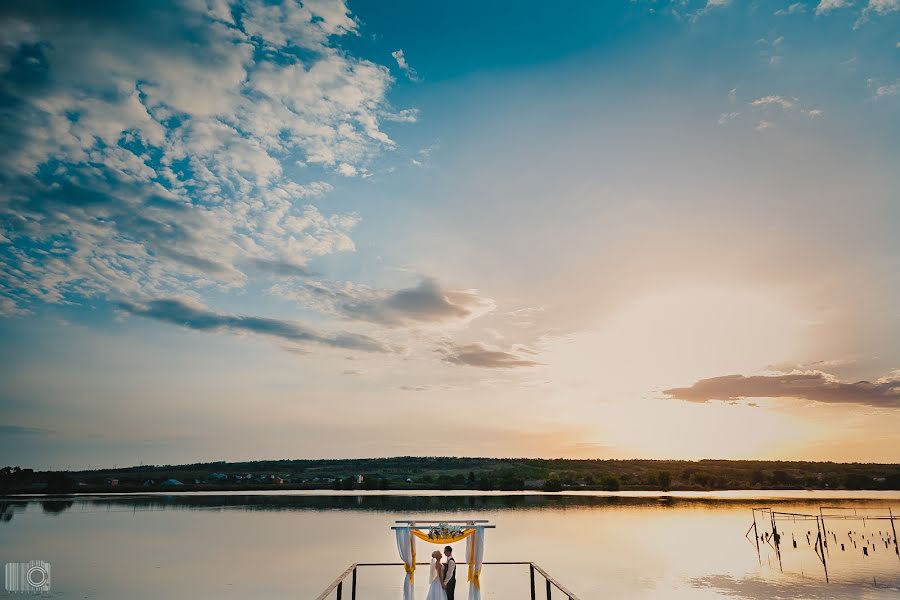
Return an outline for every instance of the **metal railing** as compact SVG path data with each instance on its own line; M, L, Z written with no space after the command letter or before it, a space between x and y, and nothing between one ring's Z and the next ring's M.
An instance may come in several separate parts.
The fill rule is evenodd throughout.
M544 579L544 589L547 600L553 600L553 587L563 595L556 597L562 600L580 600L577 596L552 577L542 568L533 562L515 561L495 561L493 562L483 562L482 565L525 565L529 566L531 600L537 600L536 573ZM402 567L403 563L396 562L394 563L355 563L351 565L340 575L318 596L315 600L329 600L333 597L337 600L344 600L344 583L350 577L350 600L357 600L357 572L360 567L370 567L393 566ZM431 563L416 563L417 566L429 566ZM467 564L461 562L460 565Z

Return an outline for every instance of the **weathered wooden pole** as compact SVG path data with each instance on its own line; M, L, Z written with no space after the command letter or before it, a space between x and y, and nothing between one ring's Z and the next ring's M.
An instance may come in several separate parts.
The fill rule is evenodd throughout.
M781 556L780 551L780 536L777 531L777 528L775 516L775 512L770 510L771 522L773 533L772 537L774 538L776 554L779 564L779 568L781 572L783 572L783 568Z
M356 600L357 584L357 569L358 568L354 567L352 574L351 600Z
M533 563L530 566L530 580L531 600L536 600L535 576L535 571Z
M756 509L752 509L753 521L753 529L755 538L755 542L758 556L758 559L761 565L761 555L759 545L759 539L758 530L756 522L755 515Z
M759 537L756 523L754 518L754 524L753 524L756 547L758 555L758 558L761 564L761 556L759 544Z
M829 578L827 568L825 553L825 549L823 545L823 535L821 530L818 530L819 520L817 517L817 554L819 555L822 562L827 584L829 582Z
M343 581L342 581L338 584L336 592L337 594L336 596L337 600L341 600L342 598L342 591Z
M890 506L889 509L889 515L894 539L895 547L895 552L900 559L900 546L898 546L897 533L894 524L894 520Z
M551 583L549 579L545 579L546 583L546 596L547 600L551 600L552 592Z

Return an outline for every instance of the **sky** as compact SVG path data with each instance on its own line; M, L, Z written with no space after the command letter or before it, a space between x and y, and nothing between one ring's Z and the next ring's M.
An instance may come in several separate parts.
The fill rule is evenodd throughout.
M417 455L601 458L740 458L900 462L900 2L896 0L636 0L616 2L436 2L197 0L116 3L4 1L0 14L0 462L44 469L229 460Z

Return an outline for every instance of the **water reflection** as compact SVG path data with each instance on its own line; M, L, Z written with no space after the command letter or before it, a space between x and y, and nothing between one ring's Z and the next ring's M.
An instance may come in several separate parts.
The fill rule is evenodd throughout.
M839 522L829 523L828 585L815 553L806 542L807 523L780 522L781 563L765 541L760 552L745 534L758 499L685 497L644 497L569 495L342 495L253 494L181 495L124 495L3 499L0 503L4 543L0 547L0 561L44 559L54 564L54 595L63 598L313 598L350 562L397 562L396 549L389 528L395 519L488 518L499 527L489 533L485 561L535 560L585 600L593 598L894 598L900 590L900 560L881 545L865 559L839 550L836 539L846 535ZM485 599L528 598L527 569L495 567L485 571ZM398 599L403 569L385 566L360 572L360 591L367 600ZM765 501L783 512L816 512L822 501L782 498ZM885 499L828 500L844 507L884 507ZM873 541L886 535L884 522L870 531ZM888 500L897 512L900 496Z
M44 500L39 503L44 513L54 515L62 513L71 508L74 504L74 500Z
M410 513L438 511L543 510L563 510L569 508L637 507L682 509L697 508L716 510L746 509L749 523L751 519L750 509L758 506L758 500L742 498L655 496L629 497L625 496L558 495L536 494L466 496L462 495L391 495L251 494L232 493L223 495L205 494L132 494L60 496L49 499L20 499L0 501L0 510L12 512L25 509L29 504L39 504L46 513L60 513L72 508L77 502L80 511L93 510L199 510L302 511L342 510ZM799 501L793 498L767 499L768 504L774 506L804 506L818 510L819 504L816 500ZM843 500L848 506L868 508L885 506L885 499L865 499Z

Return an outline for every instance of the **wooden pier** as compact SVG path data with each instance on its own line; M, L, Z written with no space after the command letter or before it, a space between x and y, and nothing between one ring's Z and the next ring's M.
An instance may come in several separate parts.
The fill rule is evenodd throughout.
M561 600L580 600L577 596L547 573L544 569L532 562L517 561L508 561L492 562L484 561L483 565L525 565L529 566L530 582L530 596L531 600L543 599L550 600L554 598ZM353 563L331 583L315 600L357 600L357 592L358 572L360 568L379 567L403 567L403 563L397 562L393 563ZM417 562L416 566L428 566L431 564ZM539 587L540 578L543 578L543 585ZM345 590L345 583L349 586L349 590ZM459 561L459 565L467 564ZM347 592L350 596L344 596Z

